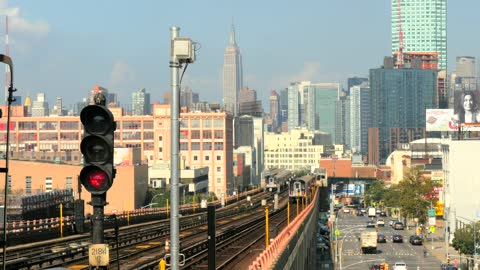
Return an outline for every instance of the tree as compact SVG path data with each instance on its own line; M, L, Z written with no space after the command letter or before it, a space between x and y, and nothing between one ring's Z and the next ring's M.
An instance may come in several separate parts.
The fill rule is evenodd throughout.
M383 200L386 189L385 188L385 183L382 179L377 179L366 189L365 193L364 198L366 205L372 205L373 202L379 202Z
M454 238L452 242L452 246L461 253L464 254L473 255L474 253L474 243L475 245L474 236L476 236L478 240L478 236L479 232L478 230L480 223L476 222L475 226L472 225L474 224L469 224L462 228L456 229L454 234ZM476 231L475 235L474 233L474 227L475 227Z
M412 168L399 183L399 184L394 187L398 189L399 203L403 216L418 218L421 223L425 223L430 205L434 205L436 198L432 195L434 186L431 180L426 178L421 174L420 170L416 168Z

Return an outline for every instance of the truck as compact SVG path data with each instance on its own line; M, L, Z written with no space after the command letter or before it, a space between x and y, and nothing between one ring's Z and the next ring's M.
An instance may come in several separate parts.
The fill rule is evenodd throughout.
M361 234L361 246L362 252L363 254L372 253L376 254L377 250L377 232L375 231L363 231Z
M369 207L368 210L368 217L376 217L376 209L373 207Z

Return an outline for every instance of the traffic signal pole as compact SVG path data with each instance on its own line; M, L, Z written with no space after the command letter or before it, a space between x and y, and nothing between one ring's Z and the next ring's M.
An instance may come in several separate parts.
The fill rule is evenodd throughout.
M98 195L96 194L92 194L90 203L93 207L92 226L92 244L104 244L104 207L107 203L106 202L106 193Z

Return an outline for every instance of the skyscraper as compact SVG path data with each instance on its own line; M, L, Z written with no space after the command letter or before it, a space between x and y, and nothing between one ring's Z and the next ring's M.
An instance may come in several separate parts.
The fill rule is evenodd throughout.
M230 36L230 42L226 49L224 57L223 78L223 101L224 107L227 112L231 113L236 116L238 113L238 96L239 92L243 87L242 59L239 47L237 46L235 38L235 32L233 24L232 25Z
M138 91L132 93L132 114L135 115L150 115L151 113L150 93L146 93L145 88L143 88Z
M353 153L361 153L366 155L368 151L368 129L370 126L371 121L370 104L370 88L368 82L364 82L364 83L360 85L352 86L350 90L350 146Z
M370 91L371 113L372 120L369 132L369 164L385 164L387 157L403 143L408 143L414 140L424 138L425 134L426 109L437 108L437 71L433 70L411 69L392 69L379 68L375 69L370 69Z
M446 22L447 14L447 0L391 0L391 15L392 53L399 51L400 33L400 29L402 30L404 47L402 52L436 52L440 53L439 60L439 70L446 70L447 64L447 26Z

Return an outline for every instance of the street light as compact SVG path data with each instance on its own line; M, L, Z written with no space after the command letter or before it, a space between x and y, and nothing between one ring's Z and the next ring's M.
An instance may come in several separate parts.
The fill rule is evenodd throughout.
M13 94L16 90L13 86L13 63L11 58L6 55L0 54L0 62L7 64L9 66L10 82L9 80L8 92L7 105L8 103L7 112L7 128L6 149L5 164L5 168L0 168L0 172L5 172L4 198L4 202L3 225L3 265L3 269L6 269L7 229L7 206L8 184L8 178L9 156L10 120L11 116L11 105L14 100ZM1 110L0 112L0 118L1 116Z

